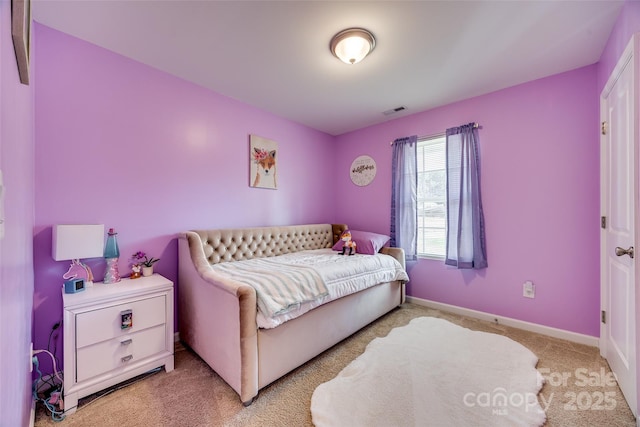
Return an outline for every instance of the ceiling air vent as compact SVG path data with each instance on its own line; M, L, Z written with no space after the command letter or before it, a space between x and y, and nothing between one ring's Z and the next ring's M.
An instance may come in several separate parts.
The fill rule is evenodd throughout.
M401 111L406 110L406 107L402 106L400 106L383 112L383 114L387 116L397 113Z

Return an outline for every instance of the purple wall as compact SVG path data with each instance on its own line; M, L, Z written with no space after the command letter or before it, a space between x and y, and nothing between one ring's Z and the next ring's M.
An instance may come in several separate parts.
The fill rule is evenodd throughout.
M640 31L640 1L635 1L627 0L624 5L611 34L598 64L598 94L600 94L604 87L620 56L629 42L633 34ZM637 389L637 407L640 408L640 297L640 289L637 285L640 281L640 277L636 277L636 358L637 379L636 383ZM640 230L636 230L637 235ZM640 112L636 112L637 116Z
M338 175L337 196L356 208L342 212L342 219L354 228L387 233L389 228L391 140L412 134L429 135L443 132L446 128L474 121L481 124L480 136L483 204L485 212L489 269L477 271L460 271L444 266L442 261L421 259L410 268L409 295L594 336L599 336L599 176L598 101L596 90L596 66L588 66L580 69L528 83L343 135L337 138L340 153L336 168L344 173ZM347 172L351 161L361 154L372 155L380 171L369 187L357 187L350 182ZM522 283L530 279L536 284L536 299L522 297Z
M0 242L0 341L2 345L0 352L0 427L28 426L31 409L31 375L29 371L29 349L32 331L33 283L32 238L34 217L34 167L33 160L34 146L33 123L33 83L29 86L20 84L10 30L11 2L3 0L0 5L0 168L3 174L5 197L5 236ZM32 70L34 65L34 56L32 51Z
M618 17L608 41L598 63L598 96L606 83L618 60L634 33L640 31L640 1L636 1L627 0L624 4L621 12Z
M128 256L139 249L161 259L154 269L175 282L177 278L177 233L190 229L331 222L333 218L333 137L280 118L41 25L36 25L38 57L36 108L36 213L34 235L35 289L35 346L45 347L51 326L61 319L61 277L69 264L51 259L51 225L61 223L102 223L117 230L121 254L120 271L128 272ZM249 188L249 134L256 134L279 142L278 190ZM104 276L104 261L99 259L90 262L98 279Z
M51 260L51 225L58 223L103 223L118 230L121 252L126 255L140 249L162 258L156 270L175 281L177 273L175 234L189 228L287 224L334 221L347 222L354 228L388 233L389 218L391 139L412 134L427 135L443 132L446 128L477 120L480 124L483 194L487 227L489 268L475 273L445 268L441 262L423 259L410 267L409 295L595 336L599 336L599 200L598 95L631 34L640 29L640 2L626 2L599 64L557 75L371 127L334 138L277 117L68 36L36 24L38 57L36 109L36 174L34 246L35 278L34 314L36 347L46 346L49 329L61 317L60 277L67 265ZM248 188L248 136L251 132L280 142L279 189L275 191ZM348 170L352 159L363 154L371 155L378 163L379 173L371 185L357 188L349 180ZM536 285L536 299L522 298L522 282L532 280ZM98 277L105 271L102 261L90 261ZM349 200L349 209L333 208L336 200ZM121 260L121 269L126 271L126 260Z

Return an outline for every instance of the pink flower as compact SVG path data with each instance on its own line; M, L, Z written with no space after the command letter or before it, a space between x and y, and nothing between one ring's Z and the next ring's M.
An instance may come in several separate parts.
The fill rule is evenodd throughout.
M159 258L152 258L154 257L149 258L144 252L140 251L138 251L132 256L132 260L135 260L134 264L138 264L139 263L147 267L151 267L155 263L159 261Z
M262 160L263 160L268 157L268 154L267 150L263 149L254 149L253 156L255 162L257 163Z

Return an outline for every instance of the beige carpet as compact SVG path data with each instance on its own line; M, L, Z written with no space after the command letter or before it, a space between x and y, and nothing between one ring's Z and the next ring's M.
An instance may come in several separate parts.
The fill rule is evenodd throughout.
M310 402L313 392L318 385L334 378L342 369L363 352L367 344L376 337L386 336L394 327L406 325L411 319L421 316L439 317L468 328L505 335L521 343L539 357L538 369L549 378L538 397L543 407L548 403L546 426L608 426L635 427L635 420L617 386L583 385L585 375L600 376L601 371L610 372L607 363L599 355L598 348L590 347L423 307L413 304L405 304L261 391L256 401L250 407L244 408L234 391L191 351L178 345L176 349L175 371L168 373L163 371L88 403L81 402L78 411L60 423L54 423L40 406L36 414L36 426L175 426L185 427L206 426L311 426ZM565 382L561 380L562 375L570 375ZM609 398L600 400L606 394Z

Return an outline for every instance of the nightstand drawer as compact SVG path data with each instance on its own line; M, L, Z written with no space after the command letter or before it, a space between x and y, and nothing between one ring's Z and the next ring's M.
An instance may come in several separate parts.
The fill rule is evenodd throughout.
M145 329L166 323L166 299L164 294L156 297L144 299L78 314L76 320L76 347L80 348ZM132 319L132 328L122 329L122 317L121 313L131 309Z
M121 368L163 351L167 349L165 325L159 325L146 330L128 334L110 340L85 347L77 350L77 381L82 381L116 369Z

